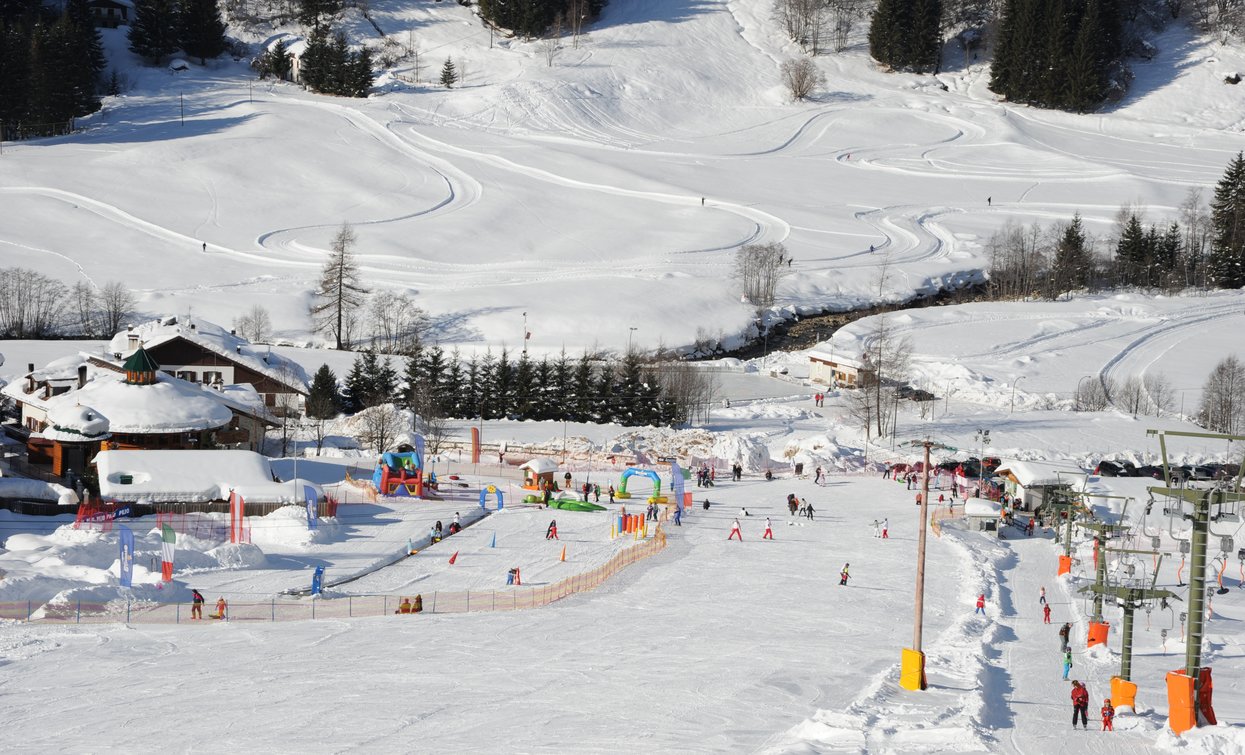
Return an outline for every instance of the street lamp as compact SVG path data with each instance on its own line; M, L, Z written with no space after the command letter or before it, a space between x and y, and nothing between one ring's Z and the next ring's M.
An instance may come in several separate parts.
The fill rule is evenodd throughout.
M1011 407L1009 413L1014 413L1014 403L1016 386L1020 380L1025 379L1023 375L1016 378L1013 382L1011 394Z
M1081 384L1084 380L1092 378L1092 375L1085 375L1078 380L1075 398L1077 410L1081 410L1082 403L1081 399L1082 395L1081 390Z
M632 336L634 332L639 328L636 327L629 327L628 341L628 345L627 350L629 355L632 348Z
M985 459L985 453L984 449L991 443L990 434L990 430L986 429L978 429L975 438L979 445L980 450L978 460L979 460L978 477L979 481L978 486L978 491L979 495L984 482L985 468L984 457Z

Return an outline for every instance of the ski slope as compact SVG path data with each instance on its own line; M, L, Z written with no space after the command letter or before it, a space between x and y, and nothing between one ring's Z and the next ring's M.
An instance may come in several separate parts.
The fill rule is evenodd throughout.
M376 27L422 50L421 72L409 61L382 75L375 95L363 100L315 96L287 83L252 82L242 64L223 60L176 75L137 64L119 32L104 30L111 60L134 84L72 137L5 145L0 240L6 264L35 267L68 282L122 280L139 291L143 313L196 312L225 323L253 301L263 301L284 340L311 340L307 302L333 233L344 220L356 226L358 260L368 285L408 290L433 316L432 339L470 349L520 345L524 311L537 352L620 347L632 332L643 345L687 346L702 330L730 341L742 335L755 317L731 279L733 253L744 243L783 242L795 259L777 303L798 311L853 307L981 279L989 236L1007 222L1053 224L1079 211L1092 235L1106 238L1122 203L1137 205L1152 223L1173 219L1189 188L1209 189L1242 143L1240 116L1222 108L1222 71L1245 68L1239 51L1192 37L1179 25L1159 37L1157 58L1137 65L1133 92L1121 105L1089 117L998 104L985 88L986 66L950 64L937 78L882 74L865 57L862 27L847 52L818 58L830 84L810 103L787 102L777 68L797 51L782 36L765 0L614 3L575 48L568 42L550 67L533 42L490 36L462 5L383 1L370 4ZM446 55L468 71L462 86L448 91L424 81ZM378 42L376 28L351 11L343 22L355 39Z

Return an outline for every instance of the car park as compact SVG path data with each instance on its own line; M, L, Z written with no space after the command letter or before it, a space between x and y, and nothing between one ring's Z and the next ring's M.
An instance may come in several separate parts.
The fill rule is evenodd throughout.
M1133 477L1138 476L1137 468L1131 462L1108 460L1104 459L1094 468L1094 474L1103 477Z

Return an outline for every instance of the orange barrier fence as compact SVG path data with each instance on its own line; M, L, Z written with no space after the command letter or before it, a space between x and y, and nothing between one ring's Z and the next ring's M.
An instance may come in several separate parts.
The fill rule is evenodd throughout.
M941 537L941 528L944 521L963 518L964 514L963 508L946 507L938 506L930 513L930 525L931 529L937 536Z
M443 614L519 610L543 607L569 596L594 589L628 566L662 551L666 546L666 535L659 525L653 537L619 552L602 565L584 573L572 575L554 583L537 587L518 586L506 589L457 592L436 591L423 594L423 613ZM108 603L74 601L45 605L32 601L0 602L0 618L43 624L96 624L101 623L166 624L191 622L191 603L112 602ZM306 600L272 598L266 602L229 602L226 614L228 621L268 622L375 616L397 613L402 596L370 595ZM208 616L215 612L215 604L210 602L203 607L204 618L200 623L213 623Z

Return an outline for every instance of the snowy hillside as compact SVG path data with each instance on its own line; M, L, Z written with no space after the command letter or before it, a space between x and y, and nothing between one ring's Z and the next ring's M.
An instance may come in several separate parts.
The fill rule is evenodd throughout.
M798 52L781 36L767 0L736 0L692 4L649 1L611 4L577 50L569 44L549 67L534 42L491 37L462 5L380 1L370 7L383 32L422 49L422 84L407 63L366 101L313 96L292 85L252 81L244 65L223 60L177 74L136 65L119 31L104 31L111 58L133 84L73 137L5 145L0 237L6 264L34 267L67 281L121 281L139 290L147 314L194 311L226 324L256 300L269 307L282 337L308 338L307 302L331 235L344 220L357 225L359 257L369 284L411 290L434 316L434 336L443 344L519 345L526 311L534 349L620 348L631 334L647 346L689 344L700 330L729 337L744 332L754 315L729 277L733 251L745 242L782 241L795 257L778 304L803 309L843 308L980 278L987 238L1006 221L1051 223L1080 210L1091 233L1105 235L1120 204L1137 202L1154 222L1174 216L1189 187L1211 187L1242 140L1238 113L1224 106L1223 71L1245 69L1239 53L1174 29L1159 40L1161 55L1141 65L1130 99L1113 111L1082 117L999 104L985 88L987 67L955 68L935 78L880 74L863 52L863 28L846 54L818 58L829 84L814 102L789 104L777 76L780 62ZM446 55L467 69L463 86L447 91L426 82ZM352 14L346 27L356 39L378 41L372 25Z

